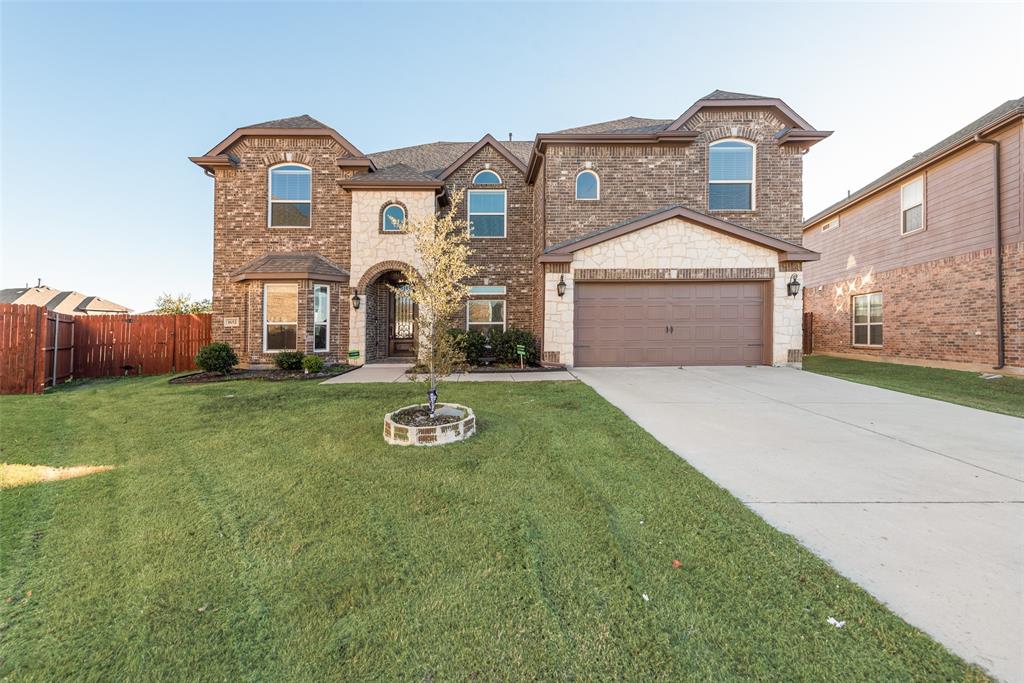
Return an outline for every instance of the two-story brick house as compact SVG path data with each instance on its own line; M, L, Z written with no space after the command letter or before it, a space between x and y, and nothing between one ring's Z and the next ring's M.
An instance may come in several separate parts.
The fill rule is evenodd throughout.
M956 367L1024 369L1024 164L1024 98L1008 101L804 222L804 245L821 253L821 259L805 268L804 306L812 315L813 352L847 355L869 359Z
M499 141L488 134L477 142L439 142L369 154L362 153L335 130L306 115L240 128L194 162L214 178L214 338L232 344L246 364L265 364L282 349L323 354L327 360L370 362L413 353L415 313L409 301L386 285L401 285L400 267L417 265L410 237L400 230L400 221L448 209L453 191L466 190L463 212L470 226L472 258L482 268L472 287L464 325L481 330L516 326L536 333L546 362L576 365L782 364L800 361L802 301L790 293L804 263L818 256L801 245L802 155L830 132L816 130L780 99L714 91L672 120L628 118L539 135L531 142Z

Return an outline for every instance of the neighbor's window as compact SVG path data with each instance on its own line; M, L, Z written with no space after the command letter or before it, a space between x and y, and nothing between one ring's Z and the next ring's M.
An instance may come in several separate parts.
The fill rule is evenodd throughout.
M709 210L725 211L730 210L749 210L753 209L754 187L754 144L736 140L725 140L711 144L709 154L709 179L708 202Z
M841 218L837 217L821 225L821 231L824 232L830 230L834 228L839 227Z
M902 186L901 191L901 234L908 234L923 228L924 178L919 178Z
M474 176L473 181L474 184L483 185L500 185L502 181L500 177L496 172L489 170L484 170L479 172Z
M298 286L294 283L269 283L264 285L264 350L268 352L291 350L297 350L297 326Z
M314 351L329 351L329 322L330 316L329 309L329 285L315 285L313 292Z
M385 232L399 232L406 219L406 214L404 208L397 204L390 204L384 209L382 217L382 224L381 229Z
M881 292L853 297L853 341L854 345L873 346L882 346L883 341L882 306L883 301Z
M270 227L310 227L311 205L311 170L307 167L295 164L274 166L269 172L270 178Z
M584 170L579 173L576 178L576 183L575 198L578 200L595 200L599 199L599 179L596 173L590 170Z
M505 330L505 302L501 300L476 300L470 299L467 304L467 329L478 331L485 334L492 330L501 331Z
M468 195L468 216L470 233L471 237L504 238L506 234L506 192L502 190L469 190Z

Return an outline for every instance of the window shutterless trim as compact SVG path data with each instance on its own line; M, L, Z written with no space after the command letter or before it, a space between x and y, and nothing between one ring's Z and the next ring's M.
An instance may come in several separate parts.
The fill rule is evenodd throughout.
M600 200L600 178L598 174L591 169L583 169L577 173L575 180L575 189L574 196L576 201L596 201ZM594 177L596 185L596 197L579 197L579 178L585 174L588 174Z
M491 304L497 302L502 303L502 319L501 321L502 331L506 331L507 311L507 301L504 299L473 299L467 301L465 306L466 312L466 329L469 330L474 326L490 326L497 325L499 321L479 322L471 322L469 317L470 315L470 303L486 303Z
M312 194L313 176L311 167L297 162L280 162L268 168L267 177L267 224L268 228L278 229L282 228L287 229L308 229L312 227ZM277 200L273 199L272 183L274 170L283 166L297 166L307 170L309 177L309 199L303 200ZM290 204L308 204L310 210L309 221L309 225L273 225L273 204ZM284 173L299 173L296 171L284 171Z
M708 187L707 192L707 203L708 211L721 212L730 212L755 211L757 203L756 197L757 144L741 138L722 138L711 143L708 147L707 170ZM711 180L711 152L712 148L724 142L738 142L751 147L751 180ZM711 209L710 186L713 184L737 184L750 186L750 207L746 209Z
M263 289L263 309L262 313L263 323L263 353L275 353L283 351L294 351L298 350L298 304L299 288L297 283L265 283ZM293 325L295 328L295 346L290 349L269 349L267 345L267 329L268 325L267 316L267 294L269 288L283 289L286 287L293 288L295 293L295 321L292 323L273 323L277 325Z
M508 230L507 205L507 189L475 189L473 190L467 190L466 207L467 205L467 228L472 239L506 239ZM497 193L501 193L503 201L503 208L502 212L472 212L470 208L471 206L471 198L474 193ZM474 235L472 227L472 215L485 216L492 216L499 215L504 218L502 235Z
M381 223L379 227L379 232L385 234L399 234L403 233L401 225L407 221L408 217L406 208L403 204L393 201L385 204L381 211ZM400 209L402 213L402 220L400 225L396 227L388 225L387 214L388 210L393 207Z
M330 286L325 284L315 284L313 287L313 313L312 317L313 335L313 346L314 352L330 352L331 308ZM322 323L325 327L325 334L326 346L322 348L316 347L316 328L318 324L316 321L316 297L318 288L326 290L325 302L326 308L326 321Z
M925 211L926 199L926 174L922 174L912 179L901 184L899 189L900 199L900 236L906 236L916 234L926 229L926 215ZM921 182L921 200L920 204L915 204L908 207L904 206L903 192L904 188L917 182ZM907 209L920 205L921 207L921 227L910 231L905 231L905 213Z
M504 184L503 180L498 172L491 169L485 168L475 173L472 180L472 184L476 185L477 184L484 186L503 186ZM479 183L477 179L480 175L486 173L491 173L498 179L498 183Z
M878 291L852 296L851 301L850 317L851 323L851 346L857 348L868 348L879 349L884 347L884 299L883 292ZM883 313L882 320L878 322L872 322L871 318L870 297L875 295L882 297ZM864 323L856 323L856 300L860 298L868 298L868 321ZM872 325L882 326L883 340L883 344L870 344ZM863 343L856 343L856 329L858 326L867 328L867 342Z

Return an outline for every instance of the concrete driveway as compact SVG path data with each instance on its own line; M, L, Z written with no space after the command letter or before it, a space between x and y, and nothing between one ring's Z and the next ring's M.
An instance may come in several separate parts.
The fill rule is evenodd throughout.
M902 616L969 661L976 662L1004 681L1024 681L1024 420L785 368L585 368L572 372L711 479L726 488L775 527L790 534Z

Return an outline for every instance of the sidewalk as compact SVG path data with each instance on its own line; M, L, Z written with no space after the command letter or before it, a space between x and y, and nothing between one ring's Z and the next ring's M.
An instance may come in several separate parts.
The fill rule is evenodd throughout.
M411 382L406 372L410 364L382 364L367 364L357 369L324 381L322 384L372 383L381 382ZM561 381L576 380L574 376L567 371L540 371L518 373L514 372L460 373L445 377L444 382L516 382Z

